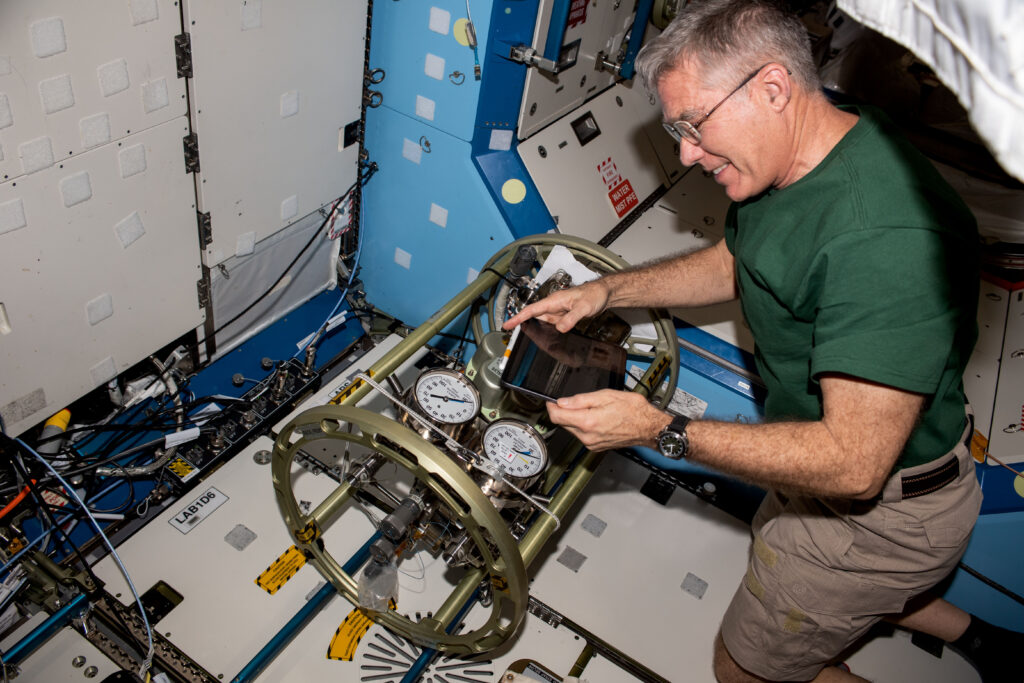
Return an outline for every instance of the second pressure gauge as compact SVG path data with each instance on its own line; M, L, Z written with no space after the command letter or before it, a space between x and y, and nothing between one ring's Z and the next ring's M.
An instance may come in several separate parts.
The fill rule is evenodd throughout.
M505 474L521 478L531 477L541 472L547 464L547 454L546 447L538 432L527 424L517 420L503 419L490 424L485 431L483 439L483 448L486 458L501 469Z
M416 381L413 394L416 402L426 415L437 422L445 424L461 424L472 420L480 410L481 401L478 391L464 375L455 371L446 369L433 369L422 373Z

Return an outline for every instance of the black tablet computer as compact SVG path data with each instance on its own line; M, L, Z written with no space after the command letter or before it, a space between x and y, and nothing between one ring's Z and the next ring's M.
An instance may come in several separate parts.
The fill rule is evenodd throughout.
M620 346L592 339L573 332L561 333L552 325L533 318L520 325L519 335L514 335L506 364L501 377L502 387L554 402L559 398L608 388L621 390L624 386L626 351Z

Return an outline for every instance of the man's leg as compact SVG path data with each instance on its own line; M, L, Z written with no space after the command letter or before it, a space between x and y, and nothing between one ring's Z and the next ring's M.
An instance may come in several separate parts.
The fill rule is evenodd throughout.
M768 680L753 675L741 668L732 658L724 644L721 635L716 636L714 658L714 670L716 678L720 683L764 683ZM813 683L867 683L867 680L837 667L826 667L813 679Z
M1024 633L1009 630L988 623L933 595L925 594L908 603L903 613L888 618L892 623L940 638L969 661L982 676L984 683L1020 683L1024 678L1024 666L1020 662L1020 654L1024 649Z
M904 612L887 620L897 625L937 637L947 642L954 642L964 634L971 622L971 615L941 598L929 594L925 594L909 602Z

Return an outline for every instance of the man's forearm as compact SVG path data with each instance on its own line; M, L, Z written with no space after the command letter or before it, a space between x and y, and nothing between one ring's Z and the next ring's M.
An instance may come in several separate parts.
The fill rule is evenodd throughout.
M600 281L609 292L608 308L637 308L658 307L673 308L702 306L735 299L737 295L732 258L722 241L714 246L688 254L669 258L605 276Z

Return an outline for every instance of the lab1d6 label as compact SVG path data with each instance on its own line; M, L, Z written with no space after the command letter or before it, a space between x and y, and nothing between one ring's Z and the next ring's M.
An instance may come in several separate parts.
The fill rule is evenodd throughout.
M210 487L191 502L179 510L168 522L181 533L186 534L214 512L218 508L230 499L227 496L214 487Z

